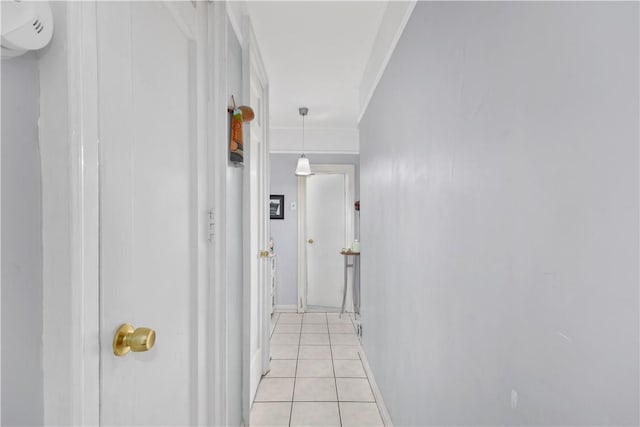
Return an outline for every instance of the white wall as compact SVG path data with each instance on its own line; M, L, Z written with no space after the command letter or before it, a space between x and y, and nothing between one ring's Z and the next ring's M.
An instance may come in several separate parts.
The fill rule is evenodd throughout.
M639 3L575 2L419 2L361 123L362 276L364 348L395 425L638 425L639 390L638 198L639 194L639 56ZM512 390L517 391L518 401L512 403Z
M39 96L39 81L38 62L34 53L1 62L2 168L2 292L1 296L2 310L2 391L2 425L43 425L42 293L42 221L40 152L38 138Z
M278 306L297 306L297 210L293 211L290 208L291 202L297 202L297 178L294 173L300 154L270 154L271 165L270 188L270 194L283 194L285 198L285 220L271 220L271 235L274 241L277 260L277 283L276 298ZM359 192L359 155L323 154L307 154L311 164L356 164L355 195L354 200L358 200Z

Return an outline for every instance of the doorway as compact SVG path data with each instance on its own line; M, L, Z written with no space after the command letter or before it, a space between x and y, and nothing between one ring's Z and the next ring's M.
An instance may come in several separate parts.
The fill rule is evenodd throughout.
M354 215L353 211L355 171L355 165L311 165L313 175L298 179L298 198L300 207L298 217L299 230L298 291L299 311L303 312L309 310L337 311L341 307L344 285L343 256L339 253L341 249L351 246L354 236ZM348 297L346 308L352 305Z

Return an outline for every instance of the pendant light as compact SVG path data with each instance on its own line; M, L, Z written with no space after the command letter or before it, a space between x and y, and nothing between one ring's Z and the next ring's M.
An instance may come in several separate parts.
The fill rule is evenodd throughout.
M310 167L309 159L305 156L304 151L304 119L308 112L308 107L299 107L299 113L302 117L302 150L303 152L301 156L298 160L297 166L295 171L295 175L300 176L308 176L312 174Z

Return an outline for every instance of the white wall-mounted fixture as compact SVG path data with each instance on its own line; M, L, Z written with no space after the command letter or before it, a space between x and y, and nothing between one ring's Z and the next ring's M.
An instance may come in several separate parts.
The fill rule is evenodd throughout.
M36 50L45 47L51 40L53 33L53 19L51 9L48 2L36 2L26 1L10 0L1 2L1 21L2 25L1 38L1 54L2 58L9 58L18 56L23 54L30 50Z
M302 117L302 150L303 152L301 156L298 160L297 166L295 171L295 175L300 176L308 176L312 174L311 171L309 160L304 153L304 119L308 112L308 107L299 107L299 113Z

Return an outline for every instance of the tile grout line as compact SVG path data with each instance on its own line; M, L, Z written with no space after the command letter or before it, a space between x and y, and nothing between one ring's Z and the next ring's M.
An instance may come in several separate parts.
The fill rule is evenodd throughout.
M372 393L378 414L384 425L386 426L382 412L379 406L379 404L376 396L373 392L373 388L371 384L371 382L369 378L369 375L366 369L364 369L364 364L362 360L362 355L358 351L359 360L365 372L365 376L368 384ZM365 351L362 349L362 345L360 345L360 348L363 353Z
M330 377L326 376L307 377L287 376L276 377L266 378L269 379L280 378L284 379L299 378L322 379L334 378L355 379L363 379L367 378L365 372L365 377L360 376L356 377L357 376L347 376L335 377L335 375ZM325 361L328 359L301 359L308 361ZM359 359L336 359L338 360L351 361L355 361ZM296 360L294 359L275 359L278 360Z
M343 423L341 411L341 403L366 403L368 402L357 400L346 400L341 402L338 396L337 379L335 368L335 361L333 353L333 344L331 339L332 335L329 326L328 314L325 311L324 316L325 320L324 324L327 328L327 333L329 340L329 348L333 373L334 384L336 388L336 400L322 401L311 400L300 402L313 403L337 403L340 426L342 427ZM289 426L293 427L292 419L296 385L298 377L297 373L299 369L303 330L305 322L303 314L299 324L300 328L298 334L298 347L297 354L295 359L279 359L282 360L296 360L296 365L294 371L292 396L290 400L280 401L268 401L268 403L290 403ZM355 359L343 359L346 360L358 360L362 366L362 348L358 341L359 350ZM354 377L352 376L339 378L362 379L366 378L371 389L371 384L367 373L365 369L365 376ZM276 328L280 322L280 315L278 314L270 340L276 332ZM375 395L373 395L374 400L368 403L375 403L379 414L380 410ZM340 331L333 334L353 334L353 332L344 332ZM353 319L349 317L349 323L354 330ZM331 378L329 377L307 377L310 378ZM353 346L348 344L339 344L345 346ZM325 359L308 359L311 360L327 360ZM324 344L314 344L316 346L320 346ZM290 377L277 377L280 378L292 378ZM320 335L322 332L314 332ZM312 343L307 345L314 346ZM307 332L313 334L313 332Z
M372 393L378 414L384 425L385 425L384 418L380 409L375 393L373 393L373 388L370 381L368 372L364 368L364 364L362 360L362 356L361 352L365 352L362 346L361 338L362 337L358 338L360 350L358 353L358 356L360 363L364 370L366 379ZM355 320L355 313L354 318L350 319L353 327L354 331L357 329L354 322Z
M339 419L340 425L342 427L342 420L340 406L340 400L338 394L337 380L336 377L334 360L331 339L331 334L329 333L329 346L331 358L331 362L333 371L333 376L336 393L336 398L337 402ZM325 319L327 323L327 327L328 333L329 331L329 327L328 316L326 312L325 315Z
M270 332L269 339L270 343L269 344L269 348L271 348L271 340L274 334L280 317L280 313L274 313L271 315L275 314L276 315L276 319ZM251 411L256 403L264 403L266 402L256 401L256 397L254 397L254 399L251 405L249 419L249 423L251 426ZM266 375L261 376L258 386L258 388L259 388L263 381L269 373L268 371ZM270 353L270 363L274 360Z
M301 340L303 323L304 319L304 315L301 316L300 325L300 330L299 335L298 348L296 360L296 367L294 373L294 381L291 399L290 415L289 420L289 427L291 427L292 419L293 406L295 393L295 390L297 374L299 360L300 348L300 344Z
M334 400L302 400L296 402L301 403L337 403L339 400L332 401ZM375 401L351 400L343 400L338 402L346 403L350 403L367 404L376 403ZM291 403L287 400L271 400L269 401L259 401L254 403L264 403L268 404L273 403Z
M277 327L279 321L280 313L276 313L277 315L276 321L274 325L273 326L273 330L271 332L269 337L270 341L275 333L275 331Z

